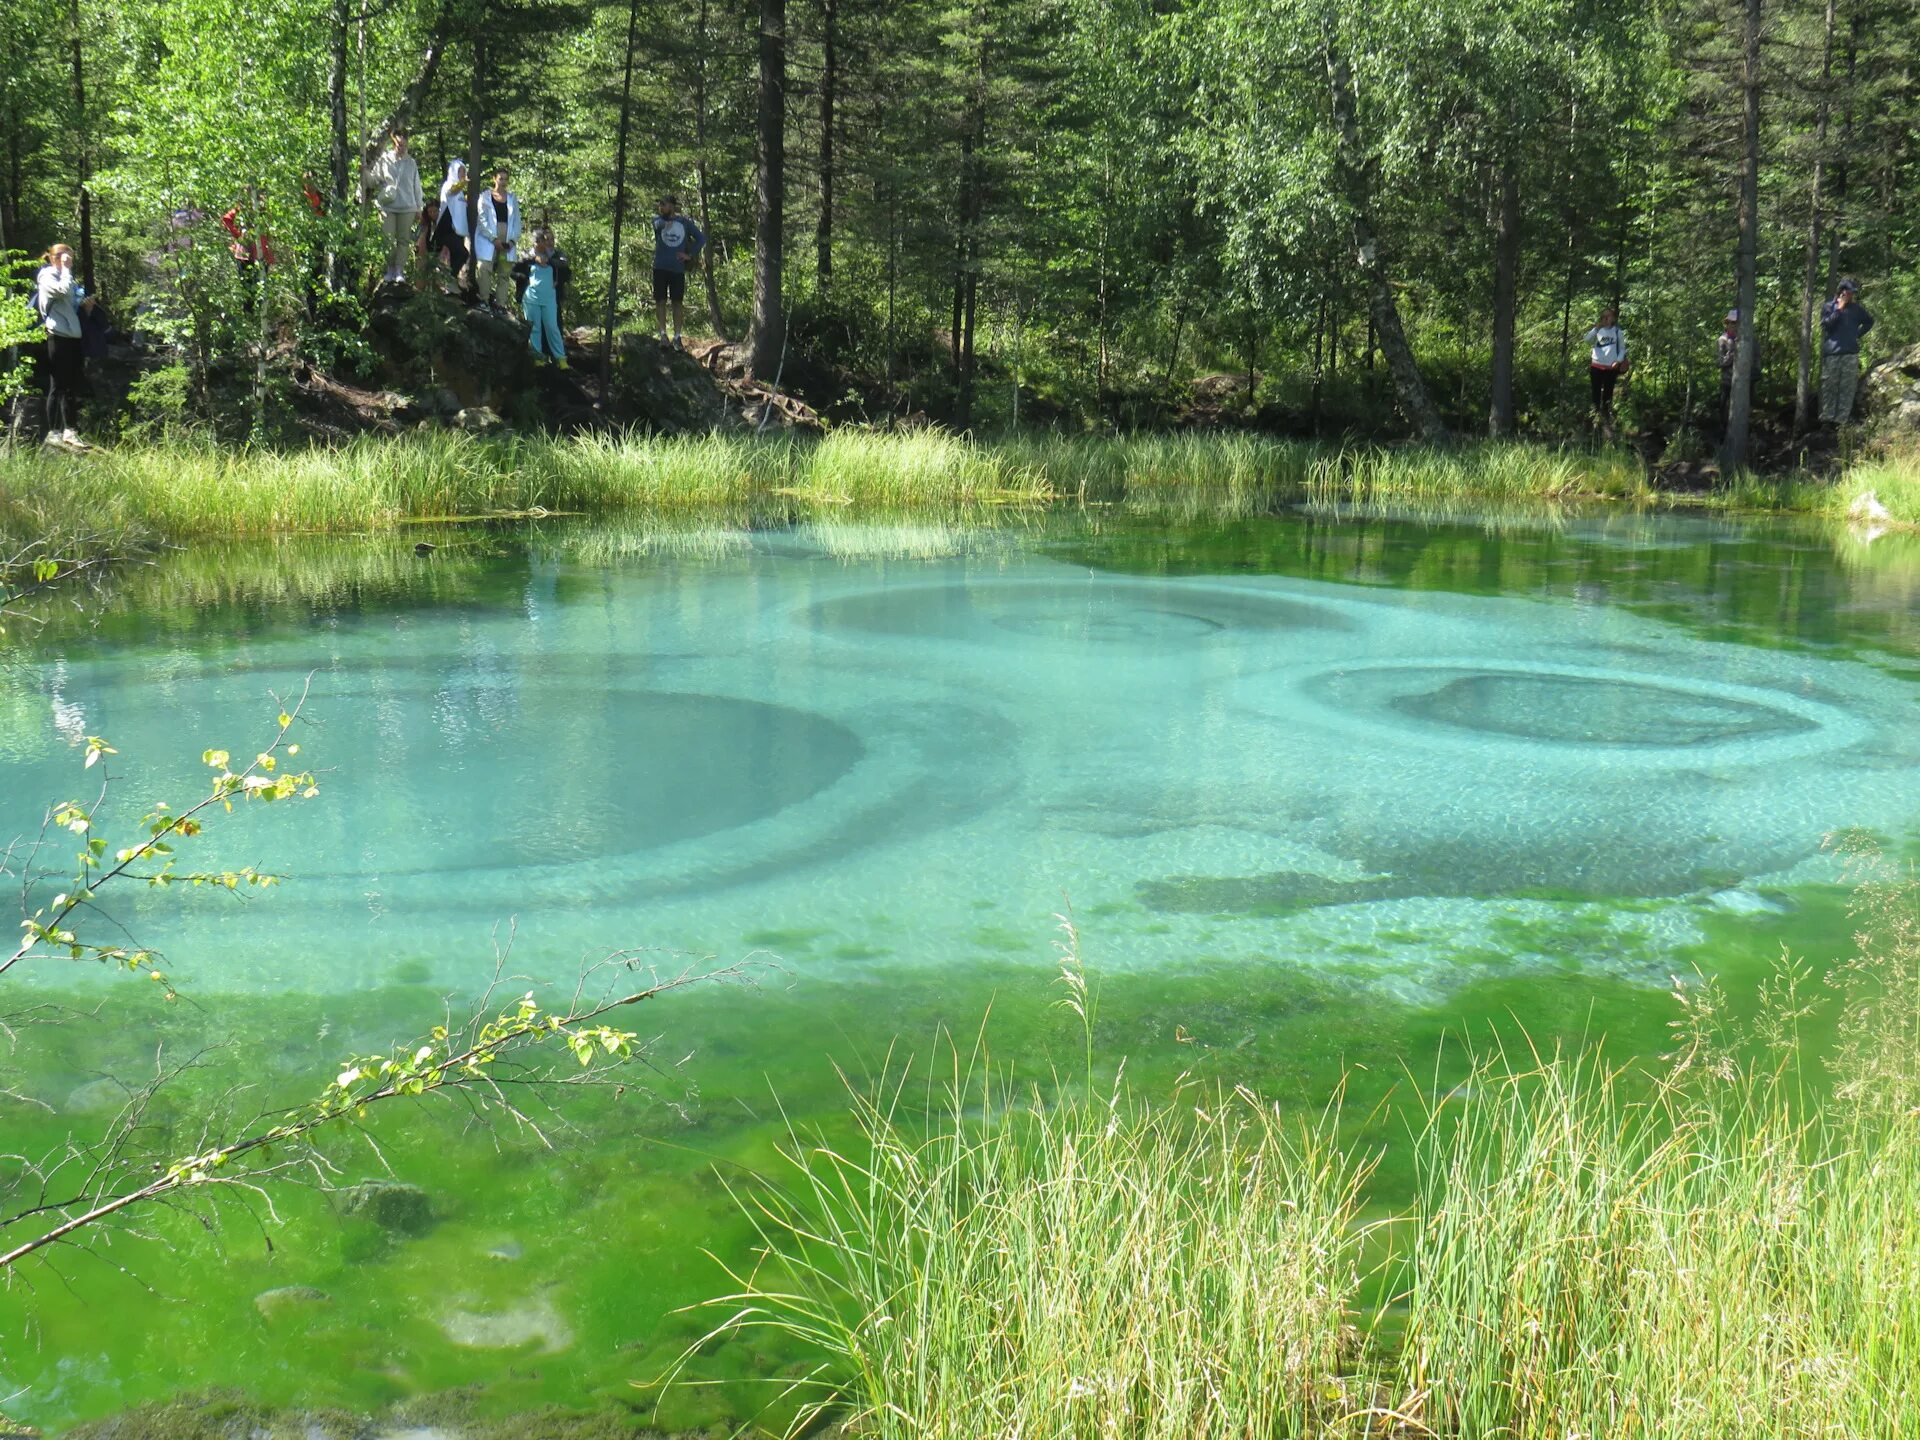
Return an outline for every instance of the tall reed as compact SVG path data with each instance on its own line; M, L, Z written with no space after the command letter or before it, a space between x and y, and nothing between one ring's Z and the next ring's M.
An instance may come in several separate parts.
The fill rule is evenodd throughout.
M1313 1436L1349 1402L1337 1378L1359 1272L1357 1191L1365 1169L1339 1154L1327 1128L1290 1125L1244 1092L1222 1097L1192 1117L1145 1107L1126 1093L1014 1098L980 1070L956 1065L943 1084L929 1088L921 1121L906 1081L857 1102L858 1150L795 1139L788 1185L739 1189L771 1262L738 1280L721 1333L770 1327L824 1355L816 1371L792 1383L802 1404L794 1429L841 1410L852 1434L898 1440L974 1440L987 1436L1136 1437L1151 1440L1230 1435Z
M1101 1098L1068 1085L1014 1099L980 1067L955 1064L916 1106L906 1082L855 1100L856 1145L794 1142L784 1174L734 1190L760 1234L762 1261L735 1281L718 1334L769 1327L816 1350L796 1429L832 1412L853 1437L1305 1437L1442 1436L1454 1440L1812 1440L1823 1437L1920 1438L1920 888L1884 865L1861 888L1862 947L1832 978L1841 998L1833 1085L1803 1066L1798 1029L1815 1011L1804 970L1787 963L1763 989L1759 1020L1734 1028L1713 982L1684 987L1672 1062L1616 1069L1590 1050L1489 1054L1466 1083L1408 1108L1414 1196L1389 1218L1361 1208L1375 1154L1342 1141L1334 1124L1290 1122L1243 1090L1196 1105L1188 1093L1154 1105L1119 1082ZM1071 955L1062 976L1092 1039L1085 976Z

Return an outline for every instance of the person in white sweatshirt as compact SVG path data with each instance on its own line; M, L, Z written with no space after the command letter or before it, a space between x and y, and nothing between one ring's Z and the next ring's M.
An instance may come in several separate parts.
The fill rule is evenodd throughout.
M384 280L393 282L405 280L409 253L412 247L424 202L417 162L408 152L410 138L405 130L395 130L391 138L391 148L382 153L365 174L373 201L380 213L383 232L390 243Z
M36 278L34 304L42 319L47 335L46 388L47 445L74 450L87 448L75 429L81 395L86 385L83 330L80 315L96 303L72 273L73 251L64 243L54 245L46 254Z
M1618 380L1628 369L1627 343L1618 322L1618 310L1610 306L1601 313L1599 324L1586 332L1582 340L1590 346L1590 384L1592 407L1604 425L1611 426L1614 418L1613 399Z

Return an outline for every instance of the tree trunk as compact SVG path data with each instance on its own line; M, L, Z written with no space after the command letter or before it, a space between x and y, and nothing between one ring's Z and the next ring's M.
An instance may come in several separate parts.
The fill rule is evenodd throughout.
M4 218L7 234L18 240L22 238L20 226L20 214L23 185L21 138L25 122L16 103L9 107L5 132L7 139L7 167L4 193L0 193L0 218Z
M1181 284L1176 301L1175 324L1162 388L1170 395L1172 391L1188 308L1189 298L1186 286Z
M1418 437L1429 442L1442 441L1446 434L1404 332L1387 267L1381 255L1371 216L1371 170L1361 144L1350 69L1330 32L1323 37L1323 57L1328 76L1337 143L1336 180L1350 209L1355 265L1367 287L1371 323L1389 367L1399 407Z
M1830 119L1832 70L1837 0L1826 0L1820 90L1817 111L1815 149L1810 186L1809 217L1805 256L1796 379L1794 431L1802 436L1812 428L1815 415L1814 322L1821 287L1822 193Z
M600 396L602 409L610 412L615 320L619 290L622 235L627 198L627 154L630 129L632 87L637 30L641 0L629 0L629 21L625 43L623 81L615 160L615 190L611 237L608 288L603 321L603 350L601 359Z
M819 215L816 232L818 290L824 295L829 291L832 277L832 238L835 190L835 108L837 81L837 0L822 0L823 48L823 66L819 97Z
M484 188L481 182L481 170L487 75L485 23L475 28L473 44L473 63L468 97L467 174L464 200L467 208L469 250L476 285L478 281L478 260L473 248L479 233L479 209ZM491 293L480 298L491 302Z
M715 336L725 342L727 335L713 265L715 246L710 218L710 182L707 140L707 90L706 65L709 46L709 0L701 0L698 23L694 86L695 112L696 174L698 221L708 241L700 253L700 264L709 312L710 326Z
M344 213L349 195L351 142L348 127L348 104L347 100L349 32L352 18L349 0L334 0L329 37L328 113L330 138L329 171L332 195L337 213Z
M1515 427L1513 383L1518 273L1521 249L1522 220L1519 178L1515 159L1510 153L1498 170L1495 233L1495 271L1492 303L1493 321L1489 433L1494 439L1511 436Z
M978 239L976 233L981 211L981 184L979 174L979 129L984 119L982 108L970 100L962 141L958 231L955 248L953 357L955 392L955 422L962 430L970 426L974 375L973 335L978 283Z
M976 354L975 350L978 291L978 274L973 261L975 257L970 252L968 272L965 285L962 331L962 357L958 423L963 430L971 428L976 375Z
M754 379L769 381L779 372L785 342L782 286L784 219L784 129L786 94L785 0L760 0L758 63L756 199L758 203L752 316L749 346L749 373Z
M1841 132L1832 167L1833 183L1828 211L1828 267L1825 290L1830 295L1840 277L1841 256L1851 178L1849 160L1853 148L1855 129L1855 84L1860 28L1860 15L1855 11L1849 26L1842 86L1843 103Z
M1760 152L1760 113L1762 0L1744 0L1742 36L1742 157L1738 209L1737 290L1741 320L1722 461L1723 476L1744 468L1747 459L1758 317L1755 312L1757 285L1758 176Z
M363 136L359 170L363 172L373 164L387 144L394 130L405 127L424 103L454 30L457 17L455 0L442 0L420 64L392 112L370 133ZM487 7L483 4L470 23L477 51L484 49L485 28L488 22ZM474 175L469 171L469 193L473 190Z
M1570 357L1572 307L1577 278L1579 209L1570 199L1566 209L1566 270L1562 300L1562 321L1560 338L1559 371L1565 373ZM1570 100L1568 110L1568 133L1566 182L1569 198L1576 193L1579 113L1578 100Z
M898 245L897 182L890 175L888 183L887 221L888 225L885 377L890 409L898 408L895 387L896 320L898 273Z
M90 124L87 110L80 0L69 0L68 14L70 33L72 85L75 108L75 134L77 142L77 172L79 243L83 284L90 295L95 291L95 283L91 209Z
M7 443L9 448L17 445L21 426L21 417L24 406L24 395L16 394L8 404L9 422L7 432ZM0 203L0 255L4 255L9 247L9 238L13 233L8 224L8 206ZM10 345L6 352L7 368L12 371L19 363L19 351L17 345Z
M1112 161L1110 145L1103 147L1100 224L1097 265L1097 305L1096 406L1103 420L1109 412L1110 313L1110 255L1112 203Z
M1328 298L1323 288L1317 307L1314 334L1312 374L1310 393L1310 432L1317 437L1320 431L1322 396L1325 373L1324 369L1326 333L1328 313Z

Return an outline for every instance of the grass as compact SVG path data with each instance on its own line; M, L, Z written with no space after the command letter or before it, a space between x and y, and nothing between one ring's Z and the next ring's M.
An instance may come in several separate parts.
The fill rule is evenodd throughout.
M1302 495L1357 498L1467 494L1489 497L1640 496L1645 490L1635 462L1617 452L1573 452L1520 444L1456 449L1344 450L1236 435L1018 439L992 444L933 430L891 434L846 429L816 441L729 436L654 438L606 436L478 438L449 432L360 440L336 449L281 451L186 441L104 450L81 458L24 450L0 457L0 539L76 532L171 541L370 529L435 519L537 512L672 513L836 507L949 509L1077 503L1122 504L1163 513L1191 505L1244 512Z
M1122 1088L1105 1099L1010 1105L984 1071L959 1070L926 1101L943 1122L924 1132L906 1117L922 1112L905 1084L858 1107L865 1147L857 1158L821 1146L797 1152L798 1193L743 1192L781 1277L740 1275L726 1331L768 1327L813 1343L831 1358L821 1370L791 1382L805 1401L799 1425L842 1406L853 1411L853 1434L895 1438L1126 1434L1137 1436L1310 1435L1340 1364L1348 1312L1359 1284L1358 1170L1316 1130L1296 1131L1249 1098L1231 1097L1191 1127L1181 1115L1145 1107Z
M1592 1052L1492 1054L1466 1083L1417 1100L1402 1117L1416 1175L1413 1200L1393 1215L1364 1208L1365 1180L1380 1152L1341 1134L1338 1113L1291 1123L1246 1091L1146 1103L1123 1082L1012 1096L982 1061L952 1062L924 1091L899 1079L854 1102L861 1143L837 1149L795 1136L785 1179L735 1189L760 1234L763 1262L735 1279L717 1335L769 1328L822 1354L818 1368L785 1380L796 1432L829 1417L875 1440L971 1440L975 1437L1458 1437L1462 1440L1722 1440L1726 1437L1920 1436L1920 904L1910 883L1869 887L1871 939L1839 974L1841 1036L1831 1086L1800 1068L1799 1028L1814 1012L1803 971L1784 965L1750 1027L1736 1034L1710 981L1684 991L1677 1057L1668 1066L1610 1070Z

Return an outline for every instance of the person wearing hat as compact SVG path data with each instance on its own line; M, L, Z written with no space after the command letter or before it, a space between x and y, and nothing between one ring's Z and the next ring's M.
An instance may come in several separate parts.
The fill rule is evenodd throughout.
M1821 418L1824 423L1838 427L1851 419L1858 385L1860 340L1875 325L1874 317L1857 298L1857 284L1850 277L1839 281L1835 296L1824 305L1822 312Z
M468 261L468 203L466 195L467 167L465 160L455 158L449 162L445 178L439 190L440 215L429 245L430 254L444 256L457 284L460 276Z
M679 214L677 197L668 194L659 201L653 224L656 242L653 263L653 297L656 305L657 339L663 345L667 343L667 311L670 300L673 311L673 343L676 348L684 348L682 333L687 265L697 257L705 244L705 235L690 218Z

